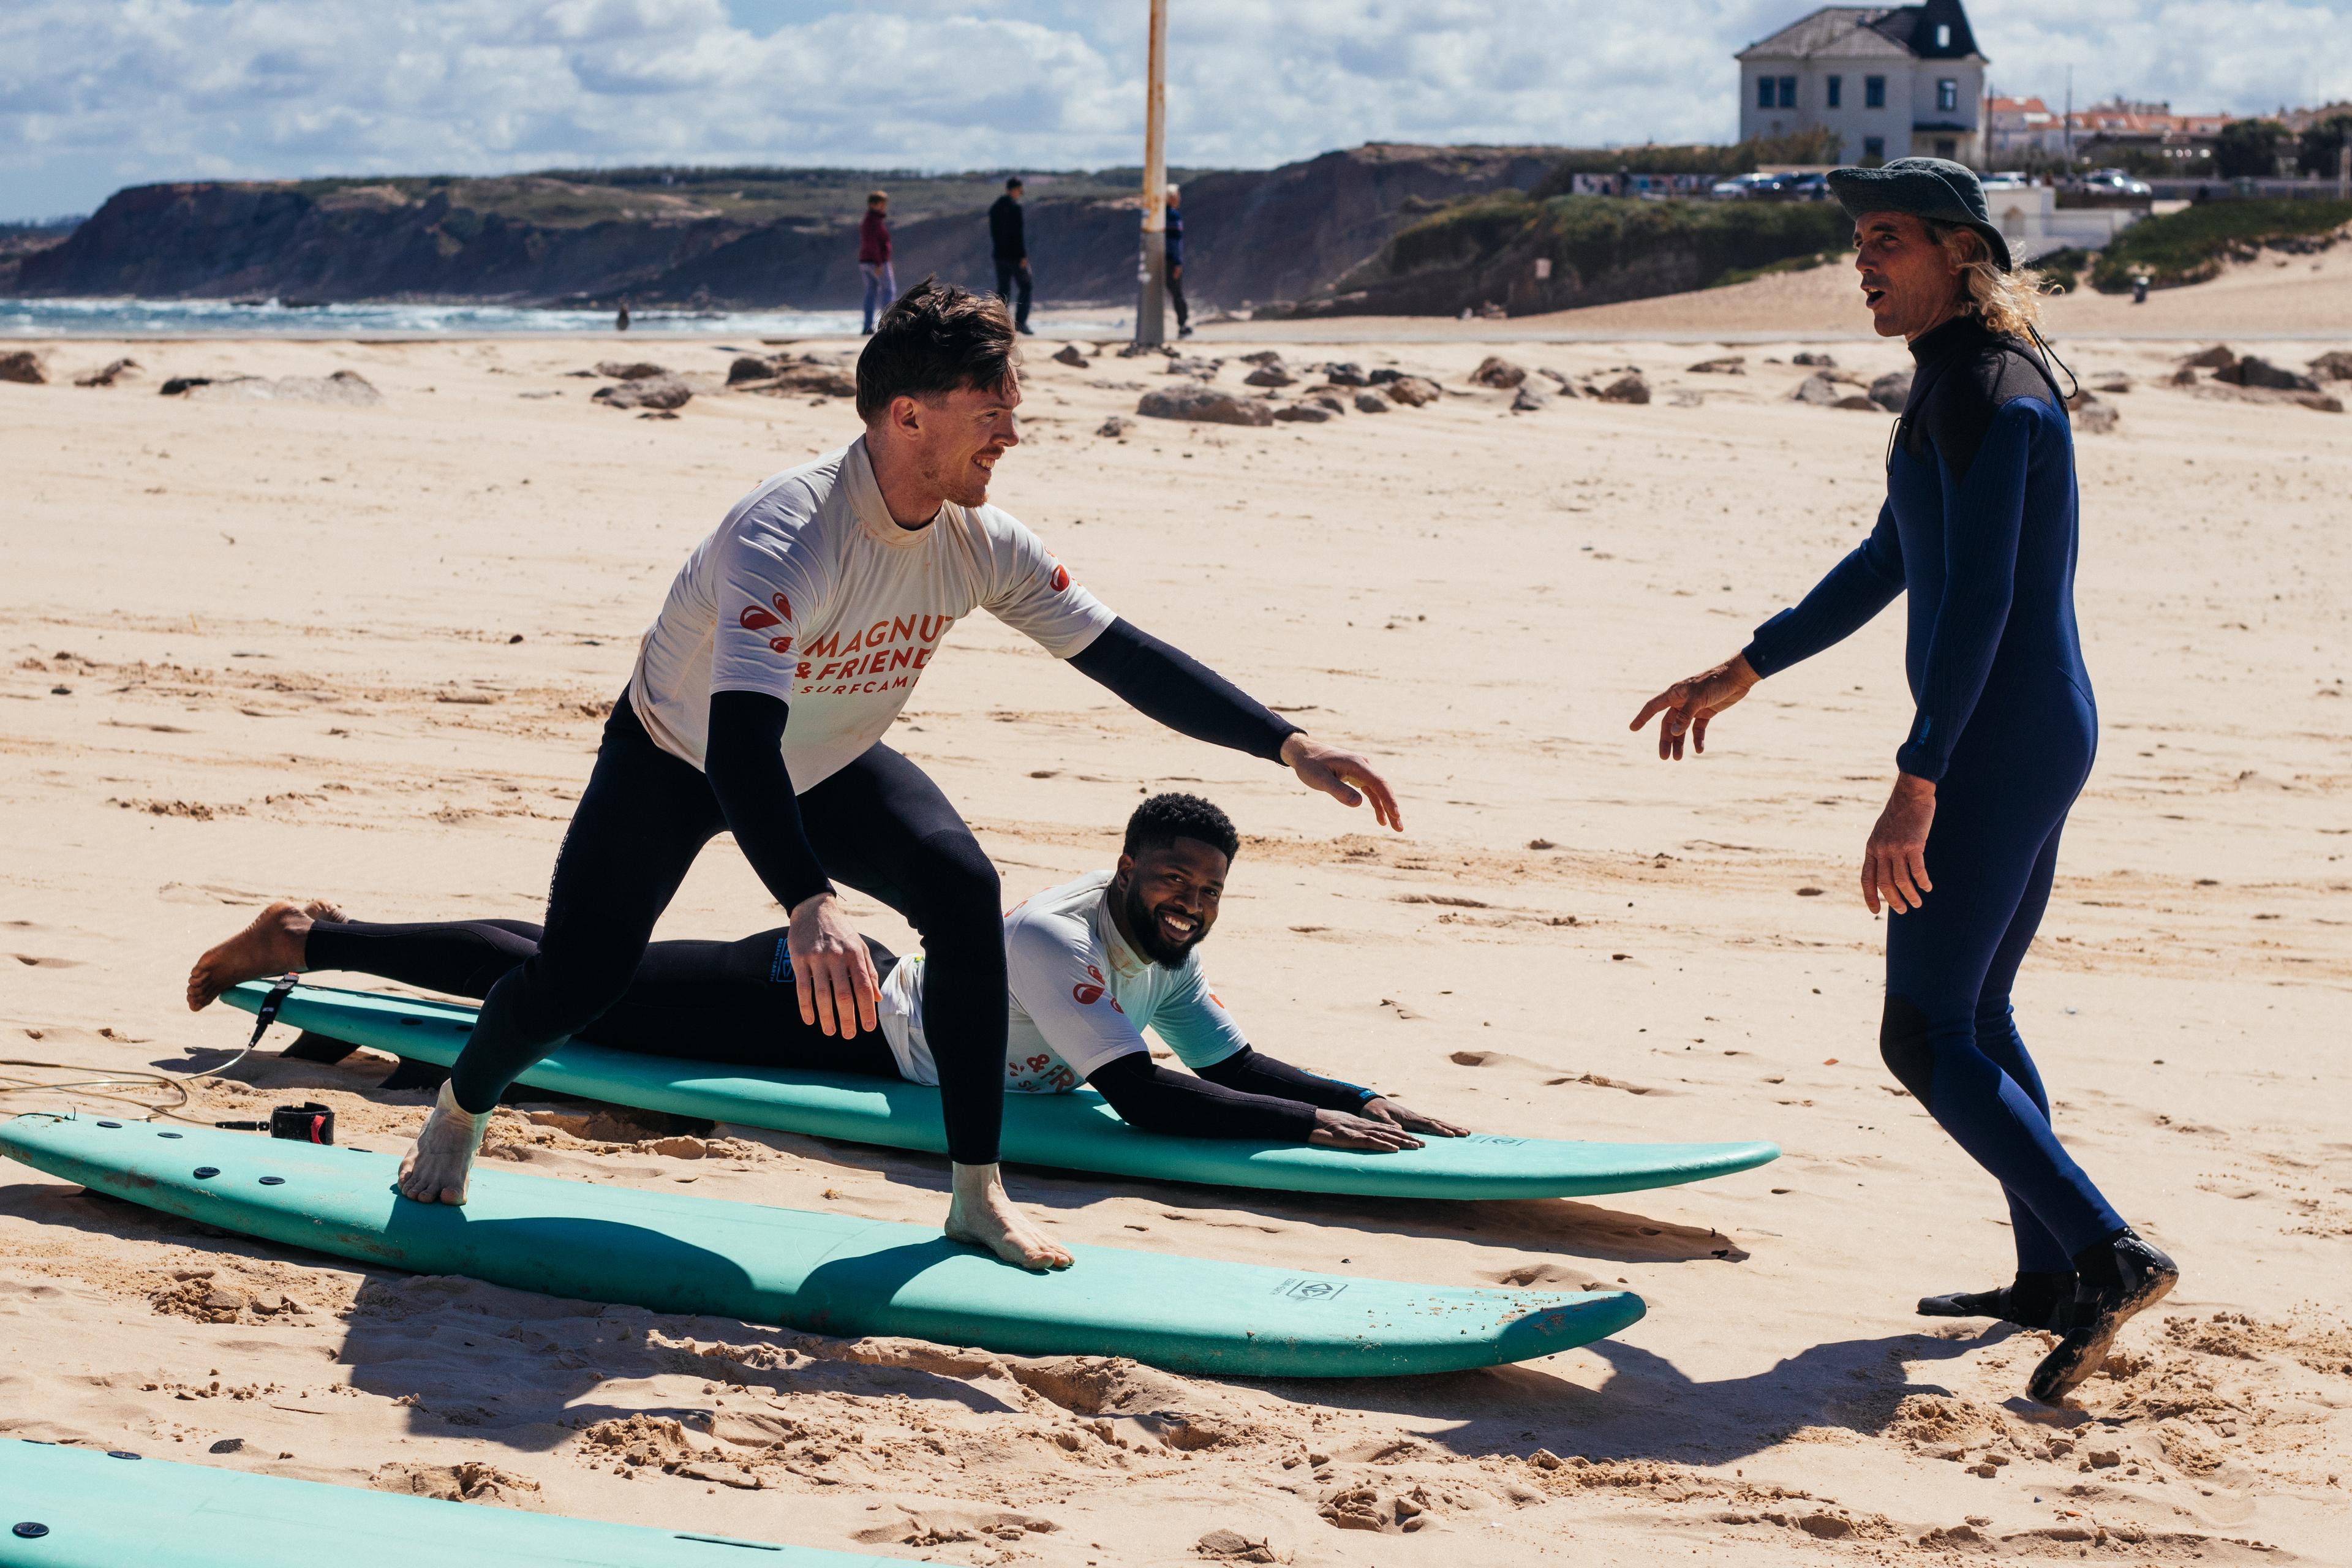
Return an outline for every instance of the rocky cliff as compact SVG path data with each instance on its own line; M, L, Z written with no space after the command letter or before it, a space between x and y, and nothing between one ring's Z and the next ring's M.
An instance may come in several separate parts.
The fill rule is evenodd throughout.
M603 304L625 294L639 304L849 309L860 300L854 226L870 175L849 171L677 171L506 177L173 184L120 191L64 242L17 258L13 291L26 295L258 298L309 301L417 300ZM1559 149L1370 145L1270 170L1188 174L1183 179L1189 292L1199 305L1232 305L1302 296L1375 255L1399 228L1462 196L1533 187L1558 162ZM1134 298L1139 216L1117 193L1135 187L1132 173L1033 177L1027 206L1033 266L1041 301L1127 304ZM1002 184L993 174L940 180L892 177L898 276L903 287L929 273L965 284L993 287L982 210Z

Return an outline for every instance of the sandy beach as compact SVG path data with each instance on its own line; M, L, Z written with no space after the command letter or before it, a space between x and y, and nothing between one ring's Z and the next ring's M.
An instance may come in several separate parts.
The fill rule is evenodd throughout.
M1013 1170L1012 1186L1066 1240L1435 1283L1632 1288L1650 1313L1619 1338L1520 1367L1410 1381L1229 1384L1120 1363L821 1336L404 1276L211 1232L0 1165L1 1433L513 1507L958 1563L1091 1568L1238 1559L1334 1565L2062 1558L2131 1563L2341 1562L2352 1479L2352 1151L2340 1047L2352 974L2351 417L2167 384L2183 345L2134 334L2314 333L2258 350L2284 364L2352 344L2352 263L2334 255L2152 300L2061 301L2062 351L2121 415L2112 434L2082 436L2081 613L2104 735L2018 1003L2071 1147L2185 1276L2066 1411L2021 1395L2046 1336L1915 1318L1915 1298L2005 1279L2011 1243L1999 1195L1878 1060L1883 923L1862 908L1855 868L1908 721L1897 609L1719 720L1705 757L1668 767L1625 724L1650 692L1731 652L1855 542L1877 511L1888 417L1799 404L1793 353L1823 342L1862 383L1906 361L1901 345L1863 340L1845 268L1518 323L1345 322L1349 359L1431 374L1450 393L1428 407L1259 429L1143 420L1111 438L1160 361L1029 359L1025 430L995 490L1111 606L1391 770L1408 831L1390 836L1262 763L1166 733L985 616L961 627L892 736L961 804L1015 898L1108 863L1134 802L1170 786L1217 799L1247 836L1206 963L1258 1044L1484 1130L1562 1138L1779 1141L1779 1163L1707 1184L1585 1202L1375 1204ZM43 343L51 385L0 384L1 1024L9 1058L184 1073L226 1061L250 1020L180 1001L189 962L274 897L330 896L363 920L535 914L605 710L678 561L751 483L856 434L847 401L705 393L667 420L593 405L581 369L620 355L722 382L733 349L621 339L570 342ZM945 1162L722 1125L702 1139L572 1106L500 1112L488 1152L537 1173L935 1224ZM389 1058L312 1067L260 1055L194 1091L204 1121L310 1097L337 1109L345 1142L403 1148L425 1097L376 1089ZM662 934L731 938L781 919L729 841L702 858ZM1465 379L1488 352L1585 381L1641 368L1649 405L1560 398L1528 415ZM324 376L342 370L382 393L375 406L158 397L165 375ZM1201 352L1333 358L1269 327L1220 327ZM1697 374L1681 336L1737 333L1741 374ZM142 368L108 389L70 380L125 354ZM866 930L905 950L897 918L853 897ZM0 1100L13 1110L100 1102L62 1091Z

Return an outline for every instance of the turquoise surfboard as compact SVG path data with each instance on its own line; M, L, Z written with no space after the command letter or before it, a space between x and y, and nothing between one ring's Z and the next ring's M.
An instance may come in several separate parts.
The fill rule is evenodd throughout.
M244 1235L417 1273L457 1275L550 1295L778 1324L840 1336L899 1335L1010 1353L1120 1355L1181 1372L1246 1376L1369 1376L1462 1370L1526 1361L1612 1334L1643 1317L1643 1302L1627 1291L1548 1293L1418 1285L1080 1245L1071 1269L1033 1274L920 1226L476 1168L464 1207L412 1203L396 1195L393 1155L201 1128L34 1112L0 1124L0 1153L102 1193Z
M1371 1155L1297 1144L1160 1135L1131 1128L1093 1092L1004 1095L1002 1155L1007 1162L1121 1175L1283 1191L1451 1200L1543 1198L1622 1193L1679 1184L1748 1170L1779 1157L1771 1142L1660 1143L1591 1142L1475 1134L1462 1139L1427 1138L1422 1149ZM643 1055L569 1040L521 1075L528 1085L625 1106L850 1142L944 1154L946 1142L937 1089L896 1080L811 1071L784 1072ZM341 1041L446 1066L453 1062L477 1020L474 1006L302 984L290 992L278 1015L280 1022ZM221 1000L249 1012L257 1010L269 987L250 982L228 991Z
M129 1450L102 1451L0 1438L0 1568L884 1568L891 1559L774 1544L703 1532L601 1522L409 1496L146 1458Z

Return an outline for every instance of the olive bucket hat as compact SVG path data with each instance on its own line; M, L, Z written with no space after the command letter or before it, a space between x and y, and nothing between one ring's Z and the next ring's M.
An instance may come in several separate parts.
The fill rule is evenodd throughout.
M1868 214L1894 211L1911 214L1922 219L1969 227L1983 237L2001 271L2014 270L2006 238L1990 220L1984 194L1976 174L1958 162L1928 157L1904 157L1879 166L1833 169L1827 176L1829 187L1849 216L1857 220Z

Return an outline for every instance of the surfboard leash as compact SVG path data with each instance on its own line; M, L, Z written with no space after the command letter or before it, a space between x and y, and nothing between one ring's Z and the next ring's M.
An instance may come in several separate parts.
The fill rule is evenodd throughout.
M0 1077L0 1097L40 1091L82 1090L98 1099L118 1100L148 1111L150 1116L189 1121L193 1125L209 1125L175 1114L194 1100L186 1086L218 1075L237 1065L257 1048L300 977L289 971L276 981L257 1012L257 1024L246 1046L226 1061L205 1071L178 1075L136 1069L119 1070L101 1077L63 1081ZM0 1067L19 1067L73 1072L100 1071L87 1065L18 1058L0 1058ZM126 1089L147 1092L171 1089L179 1098L168 1105L157 1106L123 1093L107 1091Z

